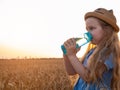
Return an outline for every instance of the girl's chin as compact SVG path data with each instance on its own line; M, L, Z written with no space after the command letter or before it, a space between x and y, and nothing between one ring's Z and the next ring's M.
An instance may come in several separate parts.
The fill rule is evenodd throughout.
M96 42L92 41L90 42L95 45L96 45Z

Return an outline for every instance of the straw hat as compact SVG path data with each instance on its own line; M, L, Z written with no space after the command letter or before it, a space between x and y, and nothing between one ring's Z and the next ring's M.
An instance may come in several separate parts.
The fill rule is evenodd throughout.
M107 10L103 8L99 8L95 10L96 11L86 13L84 17L85 19L85 20L89 17L95 17L100 19L104 21L112 26L116 32L119 32L119 28L117 24L116 25L117 21L116 18L113 13L113 10Z

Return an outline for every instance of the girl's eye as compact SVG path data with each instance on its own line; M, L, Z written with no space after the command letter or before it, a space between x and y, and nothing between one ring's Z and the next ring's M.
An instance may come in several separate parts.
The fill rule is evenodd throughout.
M91 27L90 26L89 30L93 30L95 28Z
M85 29L89 30L87 31L91 31L96 28L94 27L89 27Z
M96 28L94 27L90 27L89 30L90 31L94 30Z

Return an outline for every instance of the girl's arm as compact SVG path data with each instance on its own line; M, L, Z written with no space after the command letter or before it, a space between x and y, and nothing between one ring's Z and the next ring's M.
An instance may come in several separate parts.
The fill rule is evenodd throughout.
M66 53L67 57L67 61L69 61L69 64L70 62L73 69L76 73L80 75L80 77L84 79L86 82L89 78L89 73L87 68L83 66L82 62L80 62L76 55L76 53L79 52L77 51L81 49L76 49L76 42L74 38L72 38L68 40L64 43L64 45L67 51L67 55Z
M63 55L65 67L68 74L71 75L75 75L76 73L76 72L73 67L67 56L68 55Z
M68 54L68 60L69 58L70 62L74 69L76 73L80 75L80 77L84 79L85 81L89 81L89 72L87 68L83 66L82 62L80 62L76 55L71 55L69 56Z

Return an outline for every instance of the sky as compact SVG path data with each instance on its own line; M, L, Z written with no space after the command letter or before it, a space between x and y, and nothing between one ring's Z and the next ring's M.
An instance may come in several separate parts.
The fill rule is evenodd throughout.
M120 27L120 12L119 5L120 1L118 0L0 0L0 58L15 58L20 57L18 58L29 57L33 57L37 58L46 57L59 57L57 58L62 57L61 45L63 44L66 39L73 37L80 37L85 32L86 32L84 19L84 15L86 12L93 11L97 8L101 7L104 8L109 9L113 9L115 15L117 19L117 23ZM87 45L86 45L81 48L81 51L77 54L82 57L83 52L84 52Z

